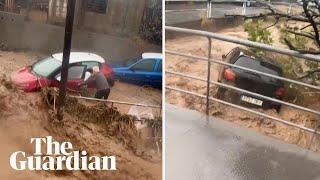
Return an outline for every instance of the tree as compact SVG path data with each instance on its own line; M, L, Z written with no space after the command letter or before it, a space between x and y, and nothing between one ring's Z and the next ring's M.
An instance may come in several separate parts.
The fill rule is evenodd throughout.
M247 19L264 19L268 17L272 17L274 19L274 23L264 28L267 29L278 24L280 20L300 22L305 24L302 28L286 26L281 30L288 35L283 36L283 42L287 45L289 49L297 51L303 54L309 54L320 55L320 34L319 30L320 26L320 0L304 0L300 1L297 5L301 7L301 12L289 12L291 11L284 12L278 9L274 4L260 0L256 2L265 7L266 7L266 11L260 14L251 16L243 15L235 15L237 16L241 16ZM316 73L320 73L320 68L319 63L313 63L311 64L314 68L307 71L297 76L301 79L311 76ZM298 42L302 40L306 40L313 43L311 48L305 45ZM290 34L294 36L293 39Z
M271 36L271 32L267 29L265 27L264 22L261 18L260 20L254 22L250 20L246 21L244 25L245 30L248 34L248 39L252 41L259 42L266 44L272 44L273 41ZM264 55L264 52L256 48L252 48L250 49L258 55Z
M154 44L161 45L162 43L162 1L160 0L147 0L139 30L139 32L142 38Z

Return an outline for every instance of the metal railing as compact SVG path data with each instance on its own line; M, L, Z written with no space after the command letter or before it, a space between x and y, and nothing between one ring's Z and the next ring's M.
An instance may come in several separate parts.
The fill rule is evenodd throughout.
M115 104L120 104L136 106L145 107L156 108L161 110L162 108L162 106L158 105L151 105L138 103L134 103L122 101L111 100L101 99L86 97L79 96L69 95L70 97L80 99L91 101L100 102L104 102L111 103L112 107L114 103Z
M206 11L206 17L208 18L212 18L212 11L215 3L242 3L242 9L241 14L244 15L246 14L247 10L247 6L251 4L251 3L255 3L257 1L249 0L214 0L210 1L206 0L166 0L166 2L198 2L206 3L206 7L205 8L189 9L181 9L169 10L165 10L165 12L177 12L194 11ZM287 4L289 4L288 2ZM290 7L291 9L291 6Z
M206 37L208 40L208 57L189 55L185 54L185 53L168 50L164 51L168 54L190 58L187 60L197 60L204 61L208 62L207 79L200 78L182 73L169 71L165 71L166 73L207 83L206 95L201 94L185 90L174 87L166 86L166 89L188 94L202 98L206 100L206 114L209 115L210 105L210 101L214 101L226 105L243 110L268 118L286 125L301 129L316 134L320 134L320 131L317 130L319 121L318 120L314 129L297 124L286 120L253 110L249 108L227 102L210 96L210 85L212 84L228 89L257 97L266 100L270 101L291 107L300 110L308 112L320 117L320 113L319 109L312 109L270 97L243 89L216 81L211 81L211 63L237 68L257 74L281 80L282 81L292 83L303 86L320 91L320 87L309 84L291 79L286 78L263 72L255 70L245 67L236 65L221 61L211 59L212 39L220 40L263 50L291 56L299 58L303 58L307 60L316 62L320 63L320 56L313 55L309 54L300 54L299 52L287 49L276 47L261 43L236 38L220 34L196 30L167 26L165 28L166 31L171 31L175 32L184 33Z

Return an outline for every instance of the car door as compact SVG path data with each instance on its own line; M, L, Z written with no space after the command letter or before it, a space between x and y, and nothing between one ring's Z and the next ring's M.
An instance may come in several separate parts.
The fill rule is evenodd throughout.
M84 82L85 75L87 67L88 66L82 65L76 65L69 67L68 72L68 78L67 85L67 89L71 91L79 91L79 84ZM59 83L61 79L61 72L59 72L55 77L55 78Z
M156 63L156 59L142 59L130 67L128 71L127 72L126 77L125 77L127 81L140 85L152 85L152 78L154 71Z
M152 76L152 86L157 87L162 87L162 59L157 59L157 63L155 69L155 70Z
M92 68L95 67L99 67L100 69L101 65L99 62L91 61L87 61L89 62L82 62L81 65L86 66L87 66L87 68L85 74L84 81L88 79L92 74ZM89 89L90 88L94 88L95 86L95 82L92 82L88 84Z

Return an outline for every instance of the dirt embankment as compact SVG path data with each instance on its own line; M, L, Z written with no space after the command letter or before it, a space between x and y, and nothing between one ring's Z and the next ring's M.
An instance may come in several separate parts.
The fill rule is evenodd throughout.
M122 114L106 105L90 103L75 100L69 101L65 118L63 122L58 122L52 119L51 112L52 107L48 107L40 93L24 93L13 88L7 78L11 72L25 65L29 65L44 55L39 55L35 53L23 52L9 52L1 51L0 56L1 64L0 69L6 76L1 74L0 91L0 177L4 179L92 179L161 179L162 174L161 152L161 134L156 134L160 137L153 138L153 129L147 128L146 132L137 130L133 123L137 120ZM9 157L12 153L20 150L30 154L34 153L34 147L29 143L31 137L43 137L49 135L59 142L70 141L76 150L86 150L90 156L95 155L100 156L109 155L115 155L117 159L117 171L92 172L86 171L74 171L70 172L66 171L53 172L35 171L13 171L9 164ZM122 83L116 83L115 87L111 90L110 98L117 100L127 101L150 104L161 104L161 91L150 89L142 89L136 86ZM101 116L106 116L107 110L116 114L116 121L112 121L109 115L109 121L104 120ZM126 113L131 109L127 106L119 106L120 111ZM151 121L149 123L155 127L162 126ZM147 91L144 95L138 92ZM144 99L150 96L149 101ZM73 114L73 110L79 111Z
M6 74L9 76L12 72L17 70L27 65L30 65L40 58L46 56L43 54L31 52L23 52L5 51L1 51L0 49L0 60L1 64L0 69L1 74Z
M313 138L313 134L307 133L298 129L290 127L284 125L259 116L254 115L251 113L213 102L212 102L210 111L212 115L219 117L225 120L231 121L236 124L243 127L255 130L276 138L281 139L289 143L293 143L305 148L309 148L315 151L320 151L320 140L317 138ZM166 71L180 72L184 73L205 79L207 78L207 63L205 62L173 55L166 54ZM184 37L171 38L166 40L166 49L194 55L206 57L207 55L208 39L196 36L188 36ZM252 109L308 127L313 128L316 126L316 122L320 118L311 114L298 110L289 107L283 106L280 113L278 113L274 110L270 110ZM205 112L206 101L190 95L168 90L166 92L166 102L176 105L193 109L200 111ZM206 82L203 82L177 76L166 73L166 85L176 87L205 95L206 93ZM221 56L227 53L233 48L239 45L216 40L212 40L212 58L216 60L221 60ZM305 95L305 105L312 109L316 109L316 107L320 107L320 93L315 93L303 92ZM241 26L218 31L219 33L244 39L247 39L247 34ZM211 80L216 81L218 73L218 64L213 64L211 68ZM212 95L215 94L217 87L212 85L210 92ZM280 42L275 42L276 46L278 46ZM275 32L276 36L279 35Z
M87 106L74 99L69 99L67 103L65 117L64 121L60 122L53 120L50 109L44 101L40 93L27 94L16 90L10 86L10 84L3 80L0 85L0 94L1 98L0 103L1 108L0 113L0 132L1 141L0 158L1 164L0 177L10 177L10 179L40 179L44 178L53 179L149 179L161 179L161 151L158 153L155 145L142 139L134 124L134 118L126 115L121 115L117 110L106 105L101 104L94 106ZM29 143L31 137L43 137L49 135L59 141L70 141L74 145L75 149L87 151L89 155L96 155L100 156L109 155L115 155L117 158L117 166L118 170L113 172L103 172L75 171L71 172L63 171L54 173L52 172L35 172L27 171L17 172L12 170L9 166L9 158L10 154L16 151L21 150L31 154L35 151Z

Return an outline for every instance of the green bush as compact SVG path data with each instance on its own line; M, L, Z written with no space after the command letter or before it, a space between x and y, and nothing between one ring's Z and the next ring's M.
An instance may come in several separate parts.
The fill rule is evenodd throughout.
M244 26L245 31L248 33L248 40L250 40L256 42L260 42L266 44L272 44L273 40L271 36L271 32L267 29L265 27L265 23L263 19L260 19L256 21L254 21L251 19L245 21ZM264 52L260 50L255 48L252 48L250 49L258 55L264 55Z

